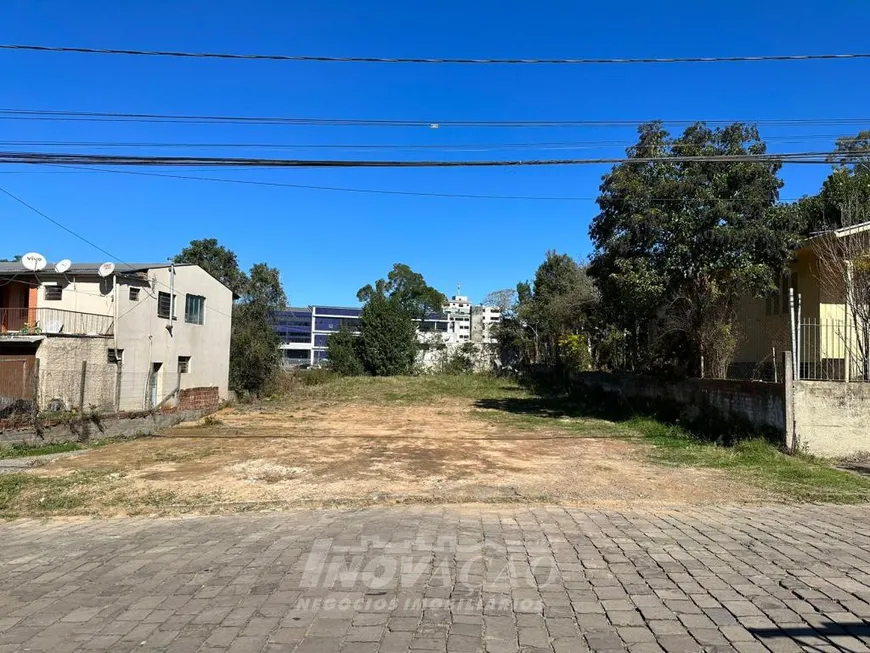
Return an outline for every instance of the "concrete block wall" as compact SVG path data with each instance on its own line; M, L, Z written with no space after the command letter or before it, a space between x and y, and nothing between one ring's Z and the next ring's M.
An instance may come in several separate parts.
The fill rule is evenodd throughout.
M181 410L199 410L217 407L220 402L220 392L216 385L211 387L204 387L181 389L179 395L178 408Z
M108 350L113 347L112 337L94 336L63 336L53 335L45 338L37 350L36 357L39 362L39 379L38 400L41 410L56 409L61 406L60 410L78 409L80 397L82 361L87 362L84 404L86 411L93 405L98 411L114 410L117 378L117 366L108 362Z
M677 381L666 381L659 378L590 372L579 374L572 378L572 385L590 400L603 402L623 412L648 415L693 426L713 437L720 436L727 439L737 435L760 434L785 443L785 399L784 384L778 383L736 380L689 379Z
M843 457L870 453L870 383L851 383L824 381L795 381L794 386L794 411L797 448L811 454L826 457Z

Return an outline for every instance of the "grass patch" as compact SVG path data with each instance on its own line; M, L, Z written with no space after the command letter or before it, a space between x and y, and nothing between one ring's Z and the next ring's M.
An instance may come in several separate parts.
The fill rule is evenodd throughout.
M562 431L577 437L631 437L635 434L628 432L612 422L591 418L564 416L558 417L543 415L503 412L496 410L483 410L477 409L473 414L475 418L480 419L496 426L502 426L518 430L536 431L545 430L555 430Z
M395 403L403 404L426 403L442 398L494 399L528 395L526 391L510 380L484 375L423 375L419 376L380 377L335 377L317 386L298 386L283 398L291 402L300 401L309 402L313 400L332 403L343 402L358 402L384 404Z
M80 514L88 512L82 509L87 507L91 500L90 496L97 485L107 476L107 472L76 472L66 477L46 477L22 473L4 474L0 476L0 515L8 517L45 515L60 512L70 514Z
M821 502L856 503L870 500L870 480L831 467L826 461L805 455L787 455L765 440L759 438L740 441L729 447L701 441L679 426L668 425L648 418L635 418L625 424L655 446L651 454L653 460L662 464L722 469L739 475L742 479L793 500Z
M33 446L25 445L13 445L0 448L0 459L6 459L24 457L45 455L80 450L85 447L81 444L73 442L64 442L60 443L56 443Z

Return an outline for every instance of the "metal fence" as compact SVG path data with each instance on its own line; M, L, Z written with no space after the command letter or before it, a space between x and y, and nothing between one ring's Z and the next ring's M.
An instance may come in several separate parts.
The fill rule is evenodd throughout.
M857 325L851 320L832 320L813 318L802 318L796 333L797 340L796 347L798 354L796 365L800 379L866 382L870 380L870 353L868 347L870 340L867 325Z
M5 357L0 360L0 420L17 420L37 413L49 416L62 413L105 414L158 409L169 400L177 397L182 378L174 372L159 374L127 371L115 364L99 364L84 365L71 362L69 366L40 369L32 357L17 359Z
M110 335L113 331L113 316L100 314L87 313L54 308L41 307L37 308L0 308L0 332L39 334L40 333L90 335Z

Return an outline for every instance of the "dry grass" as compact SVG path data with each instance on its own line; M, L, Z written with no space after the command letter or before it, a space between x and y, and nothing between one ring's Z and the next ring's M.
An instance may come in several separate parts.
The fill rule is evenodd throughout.
M300 386L291 398L226 409L207 421L175 427L160 436L107 445L9 479L6 495L0 486L0 514L125 514L222 511L274 506L363 505L375 502L449 502L554 501L604 507L650 506L722 502L757 502L770 494L717 469L660 466L649 459L649 447L628 427L571 413L561 406L536 398L510 382L479 377L426 377L383 379L341 379L313 387ZM45 492L53 495L46 506Z

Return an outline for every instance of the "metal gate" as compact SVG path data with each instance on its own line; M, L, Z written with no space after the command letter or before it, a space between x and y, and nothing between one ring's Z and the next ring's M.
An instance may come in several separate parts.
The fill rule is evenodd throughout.
M31 400L35 398L35 385L32 378L35 362L35 356L0 356L0 398L15 400Z

